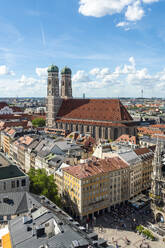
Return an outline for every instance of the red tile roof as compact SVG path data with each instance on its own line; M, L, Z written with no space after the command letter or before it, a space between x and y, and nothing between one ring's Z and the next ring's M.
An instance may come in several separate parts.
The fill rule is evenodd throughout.
M9 105L5 102L0 102L0 109L4 108L5 107Z
M63 172L64 171L79 179L87 178L89 177L96 176L96 175L118 170L123 169L128 167L128 164L126 163L118 157L112 157L114 158L99 159L93 158L93 160L88 162L89 163L82 164L75 166L70 166L66 168L63 169Z
M10 106L5 102L0 102L0 109L3 109L4 107L8 107L12 109L14 113L15 112L23 112L21 108L16 106Z
M73 119L80 120L86 120L91 121L89 120L104 121L114 121L112 122L121 121L130 121L133 119L132 118L126 109L118 99L64 99L57 115L57 118Z
M138 155L141 155L146 154L150 152L151 152L151 150L147 148L138 148L133 151Z
M137 144L136 136L131 136L127 134L124 134L122 135L115 140L118 142L130 142L134 144Z

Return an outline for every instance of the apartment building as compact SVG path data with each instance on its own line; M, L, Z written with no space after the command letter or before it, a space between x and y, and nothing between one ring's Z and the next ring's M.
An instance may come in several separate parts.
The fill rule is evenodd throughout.
M56 186L57 184L58 192L59 196L61 197L63 196L64 186L64 182L63 180L64 176L63 178L64 171L63 173L63 168L69 167L71 165L64 163L63 162L55 172L54 175Z
M0 193L14 192L17 191L29 191L29 177L20 170L16 165L14 165L2 166L4 165L0 166Z
M33 141L33 137L28 135L24 135L16 139L10 143L10 157L16 162L14 163L18 163L18 164L25 172L25 153L28 148L28 147Z
M64 186L63 195L67 203L68 209L71 213L81 218L86 218L90 215L94 216L94 215L106 210L109 211L111 207L112 207L123 202L122 189L123 185L122 184L123 181L127 182L125 185L126 189L129 185L128 180L129 182L128 171L129 169L128 164L118 157L102 159L94 159L86 163L75 166L70 166L63 169L63 182Z
M131 150L130 150L128 151L127 151L119 153L120 158L124 160L128 165L130 169L130 187L129 185L130 191L130 198L133 197L138 194L142 191L142 162L135 152Z
M13 139L14 139L16 132L17 131L13 128L9 128L9 127L5 129L6 130L1 131L1 146L4 152L8 155L10 155L10 144Z
M151 175L153 171L153 162L154 154L153 150L146 148L137 148L139 149L135 149L134 151L138 156L141 159L142 163L142 191L147 189L151 187L151 179L152 181Z
M30 168L34 168L35 166L35 160L36 154L35 149L39 143L40 141L40 140L39 136L35 136L37 137L34 137L32 142L30 144L25 151L25 172L29 172Z

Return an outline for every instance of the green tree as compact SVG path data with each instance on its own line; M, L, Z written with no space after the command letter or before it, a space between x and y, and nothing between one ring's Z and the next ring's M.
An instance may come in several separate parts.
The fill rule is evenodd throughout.
M61 206L61 200L58 195L57 187L54 181L54 176L52 175L48 176L45 169L40 169L36 170L33 168L31 168L28 174L30 179L30 192L35 193L33 194L43 195L59 206Z
M45 120L43 118L37 117L39 118L36 118L33 120L32 121L33 126L37 127L41 127L45 126Z

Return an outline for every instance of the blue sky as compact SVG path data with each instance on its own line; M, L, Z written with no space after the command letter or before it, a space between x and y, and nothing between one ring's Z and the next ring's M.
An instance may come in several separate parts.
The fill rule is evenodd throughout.
M46 96L46 69L52 63L57 65L60 70L66 65L72 69L73 81L73 95L78 98L84 93L89 97L120 97L125 96L140 97L142 88L146 97L150 97L154 96L161 97L165 97L165 23L164 19L165 5L165 0L47 0L1 0L0 18L0 97L7 96Z

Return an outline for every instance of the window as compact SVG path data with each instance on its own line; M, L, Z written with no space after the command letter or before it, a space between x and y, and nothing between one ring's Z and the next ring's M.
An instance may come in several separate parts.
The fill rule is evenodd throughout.
M22 185L21 183L22 186L26 186L26 180L24 178L22 181Z
M6 190L6 182L4 182L4 190Z
M3 217L4 216L0 215L0 221L3 221Z
M15 188L15 181L12 181L11 183L11 187L14 188Z
M19 180L17 180L17 189L19 186Z

